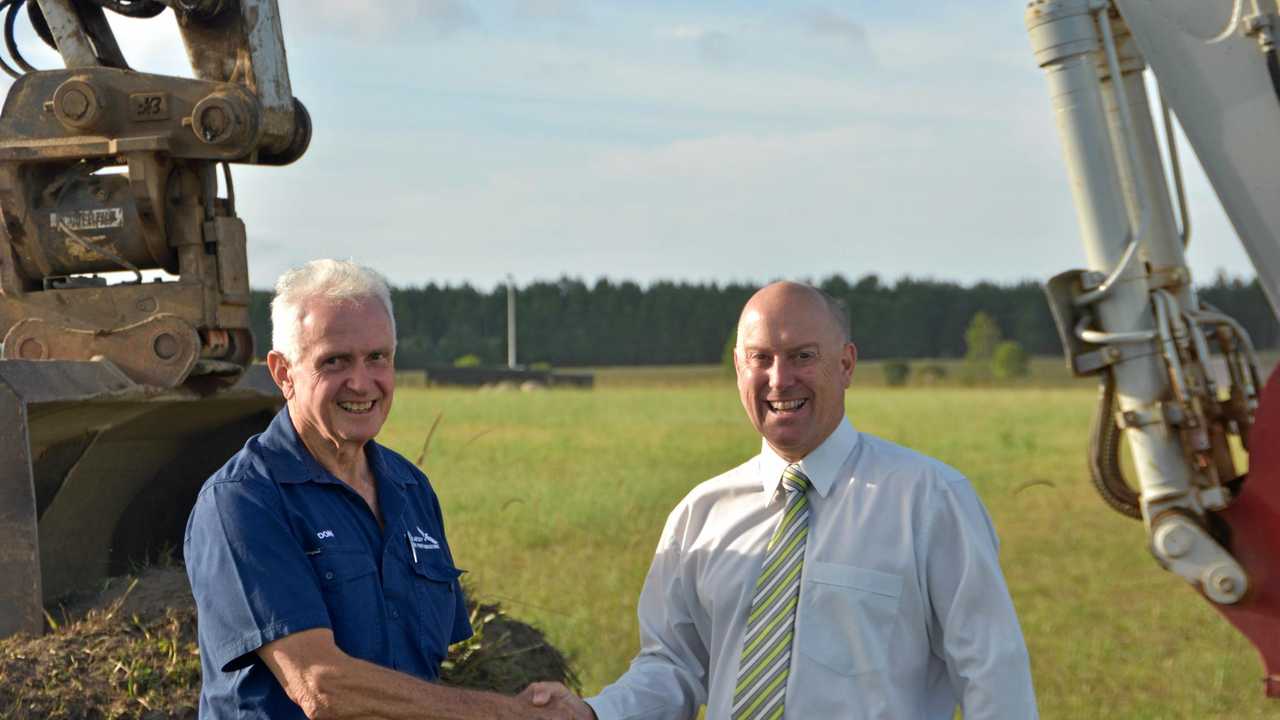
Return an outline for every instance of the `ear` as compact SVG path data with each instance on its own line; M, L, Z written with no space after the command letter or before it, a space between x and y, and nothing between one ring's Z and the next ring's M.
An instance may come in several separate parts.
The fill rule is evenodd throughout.
M856 344L849 342L843 346L840 361L843 386L847 389L850 385L852 376L857 360L857 353Z
M267 354L267 363L270 375L275 383L280 389L286 400L290 400L294 392L293 382L291 378L291 367L287 358L280 351L272 350Z

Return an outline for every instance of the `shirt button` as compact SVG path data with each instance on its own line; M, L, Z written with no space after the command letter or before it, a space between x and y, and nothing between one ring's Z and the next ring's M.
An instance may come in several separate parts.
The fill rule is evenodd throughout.
M334 578L334 574L332 571L329 571L325 572L324 577L327 580L333 580Z
M390 613L392 618L394 618L398 619L400 615L398 609L392 608Z

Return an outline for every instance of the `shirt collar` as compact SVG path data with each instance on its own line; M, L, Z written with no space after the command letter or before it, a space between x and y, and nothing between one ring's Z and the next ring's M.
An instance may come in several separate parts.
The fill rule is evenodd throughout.
M800 469L809 479L813 487L821 497L826 497L834 485L838 472L858 443L859 433L845 415L831 434L816 448L798 462ZM771 498L778 489L783 471L791 462L781 457L762 438L762 449L759 458L759 474L763 489Z
M342 482L322 467L302 442L292 422L287 404L277 414L259 438L260 445L265 451L266 459L273 469L276 481L288 484L307 482L334 483ZM406 474L388 472L384 456L386 450L371 439L364 447L376 479L390 478L405 486L410 481Z

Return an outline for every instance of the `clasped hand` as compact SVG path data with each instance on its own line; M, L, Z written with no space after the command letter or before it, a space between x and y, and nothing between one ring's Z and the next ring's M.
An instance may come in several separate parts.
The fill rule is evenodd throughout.
M540 718L561 718L567 720L597 720L593 710L571 690L561 683L549 682L538 682L530 685L518 695L519 699L527 703L532 711L530 716Z

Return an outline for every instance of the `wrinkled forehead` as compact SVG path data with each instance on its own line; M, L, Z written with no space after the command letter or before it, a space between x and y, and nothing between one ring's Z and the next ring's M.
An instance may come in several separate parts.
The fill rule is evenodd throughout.
M315 347L349 347L353 349L366 349L394 342L390 320L383 305L375 298L356 300L337 300L315 299L302 306L300 321L302 331L298 337L304 349Z

